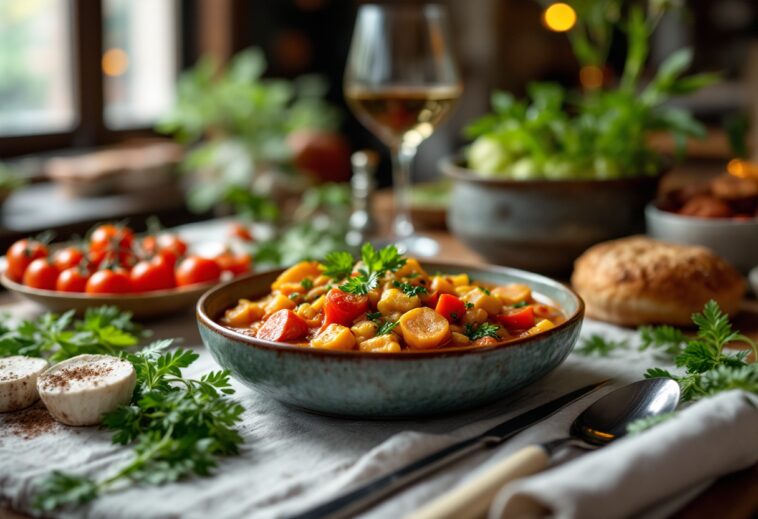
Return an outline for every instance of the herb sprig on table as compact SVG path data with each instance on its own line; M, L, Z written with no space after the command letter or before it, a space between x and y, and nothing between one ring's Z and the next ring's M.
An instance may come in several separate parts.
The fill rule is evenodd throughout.
M132 321L132 315L115 307L104 306L87 310L83 319L75 319L75 311L69 311L61 315L51 313L47 313L35 319L24 320L15 326L6 322L0 323L0 356L23 355L37 357L44 357L55 363L80 354L98 354L117 355L126 348L136 346L143 334L140 327Z
M113 442L119 444L135 444L135 457L112 476L98 479L55 471L40 483L34 506L47 512L65 505L87 503L115 486L126 482L148 484L162 484L175 481L193 474L208 476L221 456L236 454L243 440L234 427L240 421L244 408L238 403L225 397L233 392L227 371L209 372L198 379L184 378L181 371L197 360L199 354L183 349L166 352L172 340L157 342L135 354L126 353L121 356L133 364L137 373L137 384L132 403L121 407L104 417L103 425L114 432Z

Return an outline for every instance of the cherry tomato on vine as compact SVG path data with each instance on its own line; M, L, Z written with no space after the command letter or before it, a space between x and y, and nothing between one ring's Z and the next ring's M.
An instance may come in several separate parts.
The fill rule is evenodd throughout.
M58 250L53 255L53 263L61 272L69 268L78 266L84 258L84 254L79 247L69 246Z
M66 292L85 292L86 287L90 274L87 270L79 266L75 266L63 270L58 277L55 288L59 291Z
M230 272L235 276L241 275L250 271L252 260L251 255L244 253L235 254L233 251L226 251L215 258L215 260L219 265L222 271L226 271Z
M14 243L8 250L6 254L7 264L7 268L6 275L13 280L19 282L23 279L24 273L31 262L37 259L47 257L48 253L47 245L37 240L31 239L22 239Z
M176 284L173 267L174 266L161 256L157 256L149 260L144 260L137 263L130 272L130 278L133 292L146 292L158 290L162 290L174 288Z
M38 258L31 262L24 273L23 278L23 284L30 287L39 289L52 290L56 290L56 284L59 274L59 270L50 262L48 258Z
M235 222L230 225L228 232L229 236L239 239L246 242L250 242L254 241L252 234L247 226L240 222Z
M87 281L85 289L86 293L99 294L121 294L131 292L131 282L128 272L122 269L106 269L95 272Z
M147 254L151 256L156 255L160 255L173 263L186 254L188 247L186 243L177 234L164 233L162 234L146 236L141 243L142 250Z
M90 236L89 246L90 252L90 259L95 265L99 265L105 262L122 265L129 265L134 259L132 248L134 237L133 231L127 227L110 224L104 224L97 227Z
M181 261L177 267L175 274L177 286L183 286L218 281L221 276L221 268L215 260L198 256L190 256Z

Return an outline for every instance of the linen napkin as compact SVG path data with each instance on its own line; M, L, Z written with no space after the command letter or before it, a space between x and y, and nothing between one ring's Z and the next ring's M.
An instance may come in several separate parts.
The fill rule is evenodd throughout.
M540 474L517 481L505 487L494 501L489 514L490 519L522 517L593 518L613 519L639 513L669 497L720 476L758 463L758 398L746 392L730 391L696 403L666 422L638 435L632 436Z

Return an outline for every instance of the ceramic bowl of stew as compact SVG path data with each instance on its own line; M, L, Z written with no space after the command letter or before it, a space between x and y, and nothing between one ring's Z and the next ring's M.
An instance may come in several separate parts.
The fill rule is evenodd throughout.
M234 378L256 391L290 406L327 415L370 418L408 418L454 412L491 403L542 378L561 364L573 348L578 338L584 314L584 305L580 297L567 286L544 276L510 268L490 266L474 267L422 261L425 271L452 275L464 273L482 282L500 285L525 284L531 288L535 300L560 308L564 319L552 329L488 346L449 347L431 350L418 350L389 353L326 350L263 340L221 324L224 313L241 299L255 299L265 296L281 270L264 272L237 279L206 292L197 304L197 320L202 340L219 365L229 370Z

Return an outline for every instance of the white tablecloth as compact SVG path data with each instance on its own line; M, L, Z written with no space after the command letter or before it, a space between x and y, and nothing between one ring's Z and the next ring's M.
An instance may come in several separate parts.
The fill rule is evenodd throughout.
M563 365L537 383L488 407L449 416L415 421L364 421L323 417L288 408L237 384L237 397L247 409L240 429L246 441L242 455L224 460L213 478L199 478L160 487L134 487L106 495L89 505L64 513L62 517L115 518L212 517L216 519L241 517L274 518L301 511L363 481L452 442L480 432L513 415L579 387L606 378L615 379L612 388L640 378L647 367L661 364L651 354L630 350L605 359L571 355ZM109 432L95 428L70 428L58 426L49 432L26 440L0 424L0 495L16 510L28 511L34 481L54 469L87 474L107 475L132 456L130 449L111 445ZM478 453L396 495L368 511L366 517L397 518L499 458L530 443L547 440L567 433L570 422L587 404L611 387L597 392L523 432L496 450ZM155 338L184 337L184 346L196 348L202 356L188 372L192 376L218 367L201 345L191 312L162 323L147 326L155 330ZM602 333L614 338L633 338L635 332L586 321L582 334ZM8 305L0 309L21 316L35 310L27 303Z

